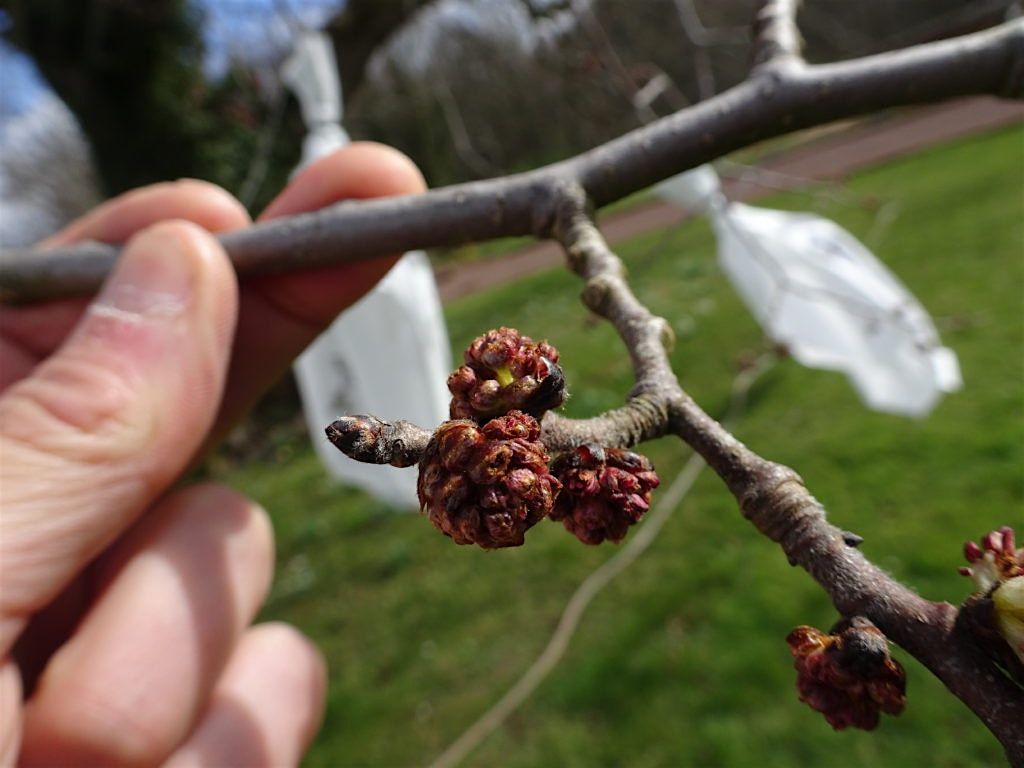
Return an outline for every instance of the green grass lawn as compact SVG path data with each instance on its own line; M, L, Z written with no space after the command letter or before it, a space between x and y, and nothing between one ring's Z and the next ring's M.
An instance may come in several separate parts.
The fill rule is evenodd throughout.
M838 525L862 534L866 555L927 596L959 602L968 592L968 581L957 575L962 542L1004 523L1024 526L1024 139L1020 127L933 150L858 176L847 187L858 204L817 206L866 241L932 312L945 342L959 354L966 386L922 422L867 412L843 377L781 362L757 384L736 433L757 451L795 467ZM1002 763L1001 750L987 731L918 664L897 651L908 672L908 710L872 733L832 731L820 716L798 701L785 635L799 623L827 628L836 617L820 589L745 521L719 480L706 471L648 552L593 602L563 662L520 711L467 761L473 766L989 766ZM328 659L331 676L326 720L307 762L313 766L408 766L428 763L504 692L544 646L565 601L582 579L615 551L614 546L584 547L555 524L541 523L521 549L488 553L451 544L418 515L393 514L358 492L331 486L307 446L284 451L278 464L244 466L223 478L269 508L278 535L278 574L264 618L292 621L315 639ZM712 414L723 411L739 357L759 348L762 336L715 266L713 237L704 221L635 239L620 249L639 297L674 324L678 338L672 361L684 385ZM567 413L582 417L619 404L631 385L629 368L611 328L589 317L576 298L581 287L573 275L557 270L450 305L446 311L455 350L489 327L506 324L559 346L573 395ZM646 446L667 486L687 455L681 443L666 439ZM806 209L814 201L795 193L762 204ZM876 226L875 212L884 202L893 218Z

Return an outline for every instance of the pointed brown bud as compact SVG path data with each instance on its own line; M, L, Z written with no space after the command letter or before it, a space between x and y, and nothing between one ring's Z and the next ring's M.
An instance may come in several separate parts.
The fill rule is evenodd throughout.
M385 422L373 416L362 415L340 417L325 428L326 435L330 442L348 457L361 462L376 464L390 464L396 467L407 467L416 464L425 445L427 436L420 428L406 421Z

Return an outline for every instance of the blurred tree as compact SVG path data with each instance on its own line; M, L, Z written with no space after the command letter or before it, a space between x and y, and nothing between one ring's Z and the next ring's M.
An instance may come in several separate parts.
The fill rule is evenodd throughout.
M344 85L346 101L358 90L365 78L367 65L375 50L407 22L412 15L421 7L429 4L433 0L348 0L343 9L330 23L326 30L334 42L341 79Z
M222 183L235 175L233 164L248 155L261 114L254 81L234 69L217 82L208 81L202 69L203 51L197 15L184 0L155 0L145 3L127 3L116 0L81 0L72 4L55 0L10 0L8 7L12 22L7 34L10 40L33 58L44 77L75 114L91 143L105 193L110 194L157 180L190 176L210 178Z
M734 84L746 74L749 53L743 41L702 46L682 21L687 14L709 30L736 29L750 18L751 0L524 0L348 0L326 27L335 44L347 105L346 119L354 135L391 142L417 160L432 183L447 183L540 164L607 140L629 128ZM5 0L12 22L5 35L35 60L45 78L75 114L91 144L106 195L158 180L190 176L208 179L236 193L242 190L254 157L265 151L260 184L248 185L250 207L257 210L284 182L297 159L301 125L296 110L256 75L252 62L231 60L224 75L204 69L203 4L188 0L151 0L143 4L117 0ZM810 59L840 59L984 26L1004 15L1011 0L922 0L913 4L892 0L868 4L831 0L806 0L800 17ZM639 107L636 92L658 75L670 86ZM272 9L293 21L301 0L282 0ZM259 54L273 67L273 50Z
M629 129L734 85L745 77L750 65L749 26L754 0L518 0L437 0L424 4L376 48L364 68L358 87L347 81L347 123L353 135L386 141L405 151L420 165L432 186L534 167L603 143ZM851 3L846 0L804 0L800 21L810 61L840 60L963 33L1000 22L1012 0L934 0ZM658 89L641 93L652 82Z

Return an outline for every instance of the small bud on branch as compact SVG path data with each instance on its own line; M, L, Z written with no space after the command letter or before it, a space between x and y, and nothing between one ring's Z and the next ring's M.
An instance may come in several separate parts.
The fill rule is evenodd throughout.
M650 461L645 457L632 451L587 444L556 457L551 467L552 474L563 484L550 519L562 522L565 528L585 544L599 544L607 539L617 543L624 538L630 526L636 524L649 509L651 492L660 483Z
M458 420L443 423L431 438L420 464L417 488L420 504L436 528L459 544L476 544L485 549L521 546L527 531L550 513L560 485L548 472L548 456L539 440L541 427L533 417L514 410L479 427L474 421Z
M787 638L798 675L797 684L800 700L822 714L835 730L851 727L872 731L878 725L880 713L899 715L905 707L906 675L901 665L890 657L887 638L870 621L860 616L839 621L828 634L809 626L802 626L793 630Z
M373 416L355 415L339 418L326 427L325 431L330 442L347 456L361 462L375 464L389 464L399 468L413 466L418 462L426 446L430 436L428 432L407 421L386 422Z
M1016 548L1014 529L1005 526L985 535L979 545L971 540L964 544L964 555L971 566L959 568L961 574L973 578L977 590L964 602L957 620L967 628L984 651L1014 679L1024 687L1024 548Z
M452 373L447 382L452 395L450 417L454 419L470 419L481 422L517 409L539 419L546 411L561 407L566 397L565 378L558 364L559 352L544 340L538 343L514 329L502 327L488 332L476 338L464 353L465 364Z

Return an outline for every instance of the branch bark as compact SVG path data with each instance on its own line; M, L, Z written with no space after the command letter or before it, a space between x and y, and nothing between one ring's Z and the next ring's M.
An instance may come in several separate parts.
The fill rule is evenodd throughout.
M826 591L843 617L865 616L885 634L926 666L991 729L1013 765L1024 765L1024 692L1001 672L956 623L957 609L950 604L927 601L874 565L856 549L860 539L827 523L824 509L791 468L761 458L708 415L683 390L669 366L662 321L640 304L622 279L621 265L580 207L569 200L557 231L575 271L587 281L583 301L613 324L631 354L637 385L633 392L665 403L669 410L667 428L691 446L721 478L738 501L742 514L764 535L779 544L791 564L804 568ZM586 298L593 285L599 285L601 299L596 307ZM623 439L625 432L601 436L598 442Z
M417 248L449 246L513 235L549 236L555 223L555 209L565 185L578 185L599 208L673 175L758 141L804 128L897 106L937 101L972 94L994 94L1024 99L1024 21L1016 20L984 32L837 64L759 70L747 81L723 93L578 156L528 173L439 189L419 196L341 203L318 212L264 223L220 237L242 278L366 259ZM29 301L95 292L117 258L117 247L94 243L45 251L9 251L0 255L0 301Z

